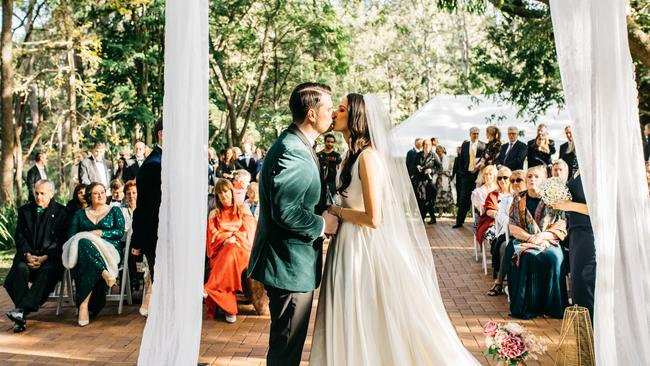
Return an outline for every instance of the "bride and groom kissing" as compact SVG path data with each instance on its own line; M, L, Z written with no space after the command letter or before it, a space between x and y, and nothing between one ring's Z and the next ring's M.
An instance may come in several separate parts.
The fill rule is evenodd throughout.
M313 365L479 365L473 356L463 347L445 311L438 288L433 260L426 233L417 212L417 206L404 163L391 157L390 120L378 99L372 95L348 94L334 110L330 86L311 82L298 85L292 92L289 102L293 123L276 141L267 153L259 181L260 214L249 266L249 276L263 283L268 293L271 322L267 365L299 366L308 328L314 291L322 281L309 362ZM326 207L318 160L312 147L318 136L332 130L340 132L348 144L348 153L339 173L338 191L342 202ZM325 235L332 236L322 276L322 246Z

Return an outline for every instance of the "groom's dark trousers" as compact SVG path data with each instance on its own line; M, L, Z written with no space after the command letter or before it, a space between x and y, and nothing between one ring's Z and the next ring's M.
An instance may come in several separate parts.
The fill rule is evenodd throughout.
M269 344L269 350L267 356L267 366L278 366L299 365L307 332L312 307L313 291L307 292L293 292L269 286L265 286L270 301L269 306L272 321L271 326Z

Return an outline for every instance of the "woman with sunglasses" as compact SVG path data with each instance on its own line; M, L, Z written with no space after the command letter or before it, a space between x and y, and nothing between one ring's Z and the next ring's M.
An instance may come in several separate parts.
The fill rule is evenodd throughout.
M509 221L509 214L514 195L526 191L527 188L525 179L526 173L524 170L516 170L510 175L509 182L512 194L503 196L498 205L498 211L494 218L494 226L496 240L492 242L491 250L492 258L494 284L487 294L489 296L496 296L503 293L505 275L509 268L508 266L510 262L504 255L507 244L506 237L506 232Z
M476 236L477 241L483 243L487 242L491 243L496 237L496 232L494 226L494 220L498 210L500 201L511 195L511 189L509 180L512 173L510 169L504 166L498 170L496 179L498 188L487 195L485 202L483 206L484 210L478 221Z

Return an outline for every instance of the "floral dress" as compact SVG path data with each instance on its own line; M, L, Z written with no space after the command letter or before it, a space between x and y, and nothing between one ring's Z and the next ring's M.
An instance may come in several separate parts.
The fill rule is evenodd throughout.
M451 176L452 172L449 166L449 160L445 154L441 159L442 163L436 173L437 178L435 184L437 193L436 202L436 208L439 213L452 213L454 205L454 201L451 184Z

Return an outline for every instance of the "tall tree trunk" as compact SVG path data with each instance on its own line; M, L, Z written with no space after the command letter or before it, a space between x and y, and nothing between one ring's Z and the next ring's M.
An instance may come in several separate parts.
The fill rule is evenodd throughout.
M0 188L0 203L9 202L13 201L14 195L13 189L14 167L14 151L15 141L13 99L13 85L14 71L12 63L13 59L12 40L13 33L12 28L13 6L13 0L2 0L2 28L0 37L1 39L1 65L2 113L2 142Z

